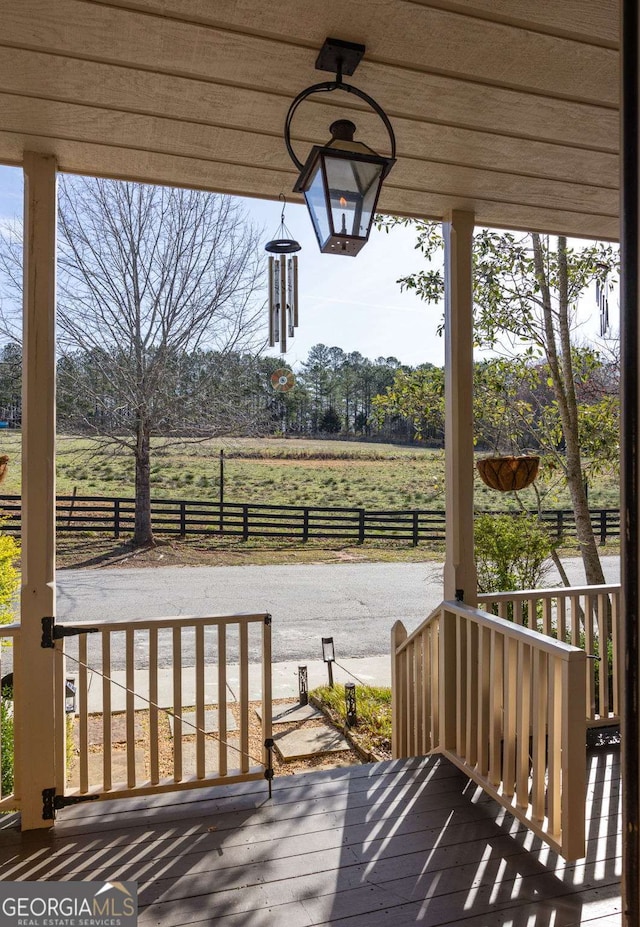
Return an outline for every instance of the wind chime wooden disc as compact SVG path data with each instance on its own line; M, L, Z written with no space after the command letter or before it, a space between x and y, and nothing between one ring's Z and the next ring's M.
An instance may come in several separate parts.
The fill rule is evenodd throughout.
M540 457L532 455L524 455L522 456L504 456L480 459L476 462L476 467L483 481L491 488L502 492L511 491L518 491L527 487L537 478Z
M271 383L274 390L284 392L289 391L295 384L295 377L292 371L284 368L280 368L271 375Z

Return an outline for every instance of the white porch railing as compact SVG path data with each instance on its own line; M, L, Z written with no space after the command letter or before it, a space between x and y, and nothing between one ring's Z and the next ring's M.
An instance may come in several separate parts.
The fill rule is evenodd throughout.
M590 657L587 664L586 688L587 722L590 727L619 723L620 715L622 655L620 649L621 617L619 584L602 586L565 587L484 594L478 596L479 607L495 615L512 620L515 624L531 628L547 636L569 643L585 651Z
M19 790L16 765L14 761L14 754L17 746L14 734L13 697L4 697L8 694L0 688L0 812L16 810L19 806L18 796ZM20 623L13 623L8 625L0 626L0 679L6 675L4 668L7 662L4 658L10 646L13 651L12 657L14 664L18 653L20 638ZM14 783L12 788L6 787L10 782Z
M586 724L585 720L586 658L584 651L458 602L445 602L409 637L400 621L394 625L392 635L393 737L394 758L440 752L568 860L584 856L586 773Z
M95 795L106 798L133 796L262 778L270 764L265 742L271 739L271 637L270 616L262 614L204 617L177 617L124 621L99 621L90 623L98 632L65 639L56 645L57 690L62 700L66 677L75 676L77 702L73 762L56 791L70 795ZM260 690L261 726L260 742L250 743L250 687ZM250 664L250 654L258 662Z

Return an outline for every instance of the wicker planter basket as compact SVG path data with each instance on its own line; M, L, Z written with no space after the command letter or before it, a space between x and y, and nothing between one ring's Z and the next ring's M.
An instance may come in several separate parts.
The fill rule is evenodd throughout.
M540 458L536 456L522 455L524 456L502 456L479 459L476 464L477 469L484 483L491 488L503 492L520 490L529 486L537 478Z
M7 468L9 460L9 457L5 455L0 455L0 482L2 482L6 476Z

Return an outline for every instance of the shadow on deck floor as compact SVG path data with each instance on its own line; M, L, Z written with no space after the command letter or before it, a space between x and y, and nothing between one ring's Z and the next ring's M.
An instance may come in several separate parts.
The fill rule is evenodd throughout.
M388 927L454 925L466 927L564 927L581 924L593 927L620 927L619 755L610 747L589 752L587 858L568 865L463 776L451 763L438 757L366 765L275 779L273 799L268 801L266 784L253 783L167 794L151 798L90 803L61 811L54 831L19 834L16 815L5 817L0 825L0 877L4 880L135 880L139 886L140 926L214 925L218 927L306 927L329 924L339 927Z

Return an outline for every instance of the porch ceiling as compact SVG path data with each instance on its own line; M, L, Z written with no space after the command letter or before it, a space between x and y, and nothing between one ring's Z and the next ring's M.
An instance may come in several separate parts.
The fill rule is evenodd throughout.
M330 76L313 68L317 52L327 36L365 43L367 55L351 81L378 100L392 119L398 140L398 161L385 186L379 208L390 213L439 218L451 208L474 209L478 224L614 239L618 237L618 155L619 13L617 0L341 0L270 2L247 0L3 0L0 40L0 162L19 165L25 148L55 154L61 170L267 197L290 196L296 173L285 150L281 131L290 101L302 88ZM294 120L293 143L302 161L311 145L328 139L328 123L345 112L357 122L361 139L384 150L386 137L376 117L349 95L337 93L304 102Z

